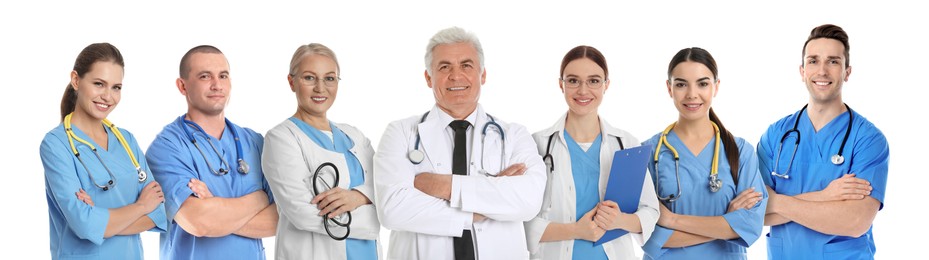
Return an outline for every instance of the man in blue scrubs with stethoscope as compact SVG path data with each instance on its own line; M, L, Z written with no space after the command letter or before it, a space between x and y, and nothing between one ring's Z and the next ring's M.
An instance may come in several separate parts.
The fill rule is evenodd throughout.
M266 259L261 238L275 235L278 215L269 186L263 175L260 160L263 143L262 136L250 129L231 123L224 115L224 110L229 100L231 87L228 61L222 52L213 46L203 45L193 48L184 55L180 64L180 77L176 81L177 89L187 98L188 112L166 126L149 147L146 156L154 177L163 187L169 227L168 232L161 235L161 259Z
M889 147L886 138L878 128L843 102L841 94L843 82L847 81L850 74L848 36L842 28L829 23L813 29L803 49L803 61L800 72L810 94L809 103L800 110L772 124L761 138L758 147L759 167L770 192L764 224L771 227L767 238L769 259L874 259L875 247L871 226L876 214L883 206L888 170Z

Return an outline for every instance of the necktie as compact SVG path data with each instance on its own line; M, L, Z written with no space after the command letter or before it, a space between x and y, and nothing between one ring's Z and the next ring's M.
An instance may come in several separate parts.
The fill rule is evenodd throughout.
M467 175L468 170L466 148L467 129L471 124L465 120L455 120L450 123L450 127L455 131L452 170L453 174L458 175ZM463 230L462 236L453 238L455 260L466 260L475 259L473 245L473 241L470 230Z

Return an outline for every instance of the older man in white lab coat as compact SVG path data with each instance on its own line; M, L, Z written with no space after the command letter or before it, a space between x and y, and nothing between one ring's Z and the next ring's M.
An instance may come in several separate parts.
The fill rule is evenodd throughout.
M427 45L425 78L428 86L434 91L436 105L427 113L392 122L385 131L376 154L374 179L376 208L382 224L392 230L388 252L388 259L529 259L523 222L532 219L540 210L546 179L544 165L529 134L523 126L505 122L484 112L478 102L481 86L486 79L480 42L475 35L460 28L454 27L439 31Z

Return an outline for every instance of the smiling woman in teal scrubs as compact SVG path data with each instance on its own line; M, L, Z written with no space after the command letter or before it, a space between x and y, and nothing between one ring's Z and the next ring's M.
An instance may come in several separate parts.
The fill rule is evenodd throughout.
M86 47L77 58L61 104L62 123L47 133L40 146L40 153L45 171L46 189L50 226L50 250L52 259L142 259L142 248L139 233L149 230L164 233L166 222L161 187L148 174L148 166L134 136L127 131L116 127L106 118L119 102L121 95L124 63L121 54L114 46L107 43L96 43Z
M719 88L717 65L710 53L703 49L694 47L680 50L672 59L668 68L667 89L679 114L678 120L647 141L643 145L654 148L649 170L653 173L657 194L662 204L658 225L644 247L645 259L746 259L746 249L760 236L767 199L763 183L758 173L756 156L752 145L728 132L712 109L712 103Z

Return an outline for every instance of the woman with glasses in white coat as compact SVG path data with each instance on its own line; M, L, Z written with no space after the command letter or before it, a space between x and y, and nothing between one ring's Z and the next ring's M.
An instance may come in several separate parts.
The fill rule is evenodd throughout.
M596 49L589 46L577 46L566 54L561 64L559 86L568 105L568 111L556 121L552 127L532 135L547 166L548 179L541 211L533 220L526 222L527 238L533 259L635 259L633 239L640 245L648 239L659 216L658 203L653 185L648 176L644 179L638 209L634 214L621 213L616 202L603 199L615 151L636 146L640 142L627 132L610 126L598 113L598 108L610 83L606 58ZM597 246L592 245L607 231L621 229L629 232L618 238Z
M334 52L322 44L315 43L301 46L294 52L288 77L291 90L296 94L298 107L294 115L269 131L265 136L262 166L278 205L279 217L276 241L275 257L279 259L377 259L380 251L376 240L379 234L379 224L373 204L372 160L374 152L370 142L358 129L349 125L330 121L327 116L328 111L334 103L339 86L340 69Z

